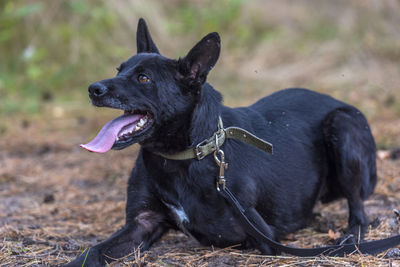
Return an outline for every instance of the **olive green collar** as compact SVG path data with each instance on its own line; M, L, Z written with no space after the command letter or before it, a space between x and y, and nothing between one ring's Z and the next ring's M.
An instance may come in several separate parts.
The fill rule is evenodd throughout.
M198 144L193 148L189 148L183 151L174 154L158 153L161 156L167 159L174 160L179 160L196 159L200 160L217 150L217 148L222 146L226 139L235 139L254 146L262 150L271 154L273 153L273 145L270 143L263 140L243 129L238 127L233 127L223 128L222 118L219 115L218 129L213 135L213 136L203 141Z

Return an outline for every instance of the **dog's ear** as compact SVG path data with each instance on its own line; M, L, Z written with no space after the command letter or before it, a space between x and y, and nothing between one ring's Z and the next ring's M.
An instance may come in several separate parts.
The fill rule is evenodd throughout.
M185 81L191 86L201 86L206 80L207 75L209 71L213 68L217 61L219 57L220 51L220 39L219 34L215 32L207 35L192 48L187 55L187 56L179 60L179 71Z
M150 53L155 53L159 54L159 51L154 43L152 39L145 21L143 18L140 18L138 23L137 32L137 53L145 52Z

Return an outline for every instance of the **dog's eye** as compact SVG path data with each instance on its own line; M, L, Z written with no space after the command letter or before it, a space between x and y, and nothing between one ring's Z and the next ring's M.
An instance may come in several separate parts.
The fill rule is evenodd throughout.
M141 83L145 83L150 81L150 80L147 76L143 74L139 74L137 80Z

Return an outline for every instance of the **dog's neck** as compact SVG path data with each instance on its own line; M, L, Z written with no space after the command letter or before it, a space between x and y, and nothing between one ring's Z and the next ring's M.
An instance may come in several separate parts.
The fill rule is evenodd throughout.
M161 126L156 135L140 144L143 146L141 147L152 152L160 153L168 153L173 154L194 146L213 135L217 131L218 123L218 116L220 115L222 98L221 94L208 84L206 82L203 86L199 96L193 105L193 110L175 117L174 119L165 125Z
M218 118L220 115L221 109L222 97L220 93L207 83L203 85L199 99L194 109L192 114L189 133L190 147L194 147L199 143L204 140L211 137L218 129Z

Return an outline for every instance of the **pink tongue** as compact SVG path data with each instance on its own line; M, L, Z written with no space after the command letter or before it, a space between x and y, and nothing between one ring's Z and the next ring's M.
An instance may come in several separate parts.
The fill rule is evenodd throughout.
M133 123L138 121L144 115L123 115L114 119L109 122L104 126L93 140L87 144L82 144L79 146L91 152L104 153L110 150L114 144L117 136L120 131L126 126Z

